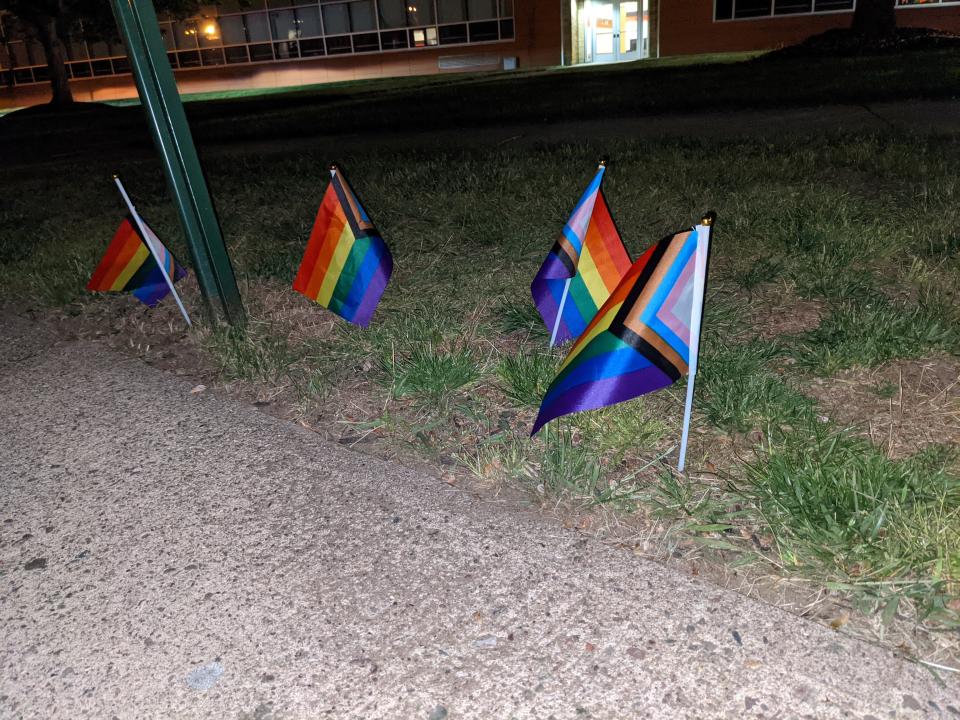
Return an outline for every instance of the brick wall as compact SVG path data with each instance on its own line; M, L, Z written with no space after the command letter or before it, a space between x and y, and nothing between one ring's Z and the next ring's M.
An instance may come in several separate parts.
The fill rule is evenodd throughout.
M514 15L516 26L516 49L526 60L525 67L537 67L558 65L560 61L561 33L561 7L563 0L514 0Z
M821 15L789 16L713 22L713 0L660 0L660 17L659 38L661 56L769 49L797 43L810 36L833 28L848 27L852 19L852 12ZM897 19L900 26L930 27L960 33L960 4L940 7L912 7L897 9Z

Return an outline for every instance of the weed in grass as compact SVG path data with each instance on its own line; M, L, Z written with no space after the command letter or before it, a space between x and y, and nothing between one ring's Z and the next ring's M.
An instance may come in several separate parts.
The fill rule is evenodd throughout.
M746 465L746 479L736 490L773 532L784 566L815 568L824 575L847 582L904 581L924 593L957 592L960 566L960 479L948 474L942 453L930 453L900 462L888 459L868 444L822 427L790 435L782 445L769 445L758 461Z
M779 277L783 269L782 262L776 258L762 257L755 260L748 269L737 275L735 279L740 288L746 292L751 293L762 285L771 282Z
M246 330L234 328L218 328L209 334L205 341L205 346L212 356L222 377L228 380L241 380L258 381L272 384L280 382L290 371L297 358L286 338L272 334L269 328L251 323Z
M873 389L877 396L883 399L889 399L895 397L899 388L897 384L889 381L883 381L875 385Z
M669 528L662 539L669 547L685 537L689 537L700 546L721 550L745 551L744 547L734 542L735 536L728 534L736 528L735 521L738 513L729 510L722 490L712 485L665 470L658 475L656 480L637 492L635 497L652 509L652 515ZM743 564L754 559L749 554L741 556L736 564Z
M716 348L705 354L699 369L697 387L702 396L698 406L711 423L719 427L743 431L759 426L769 430L777 430L807 421L812 415L812 401L789 386L784 380L773 373L768 366L778 351L773 344L754 341L744 345Z
M854 265L855 261L860 261L867 256L864 248L856 243L848 242L825 243L816 251L794 259L791 275L800 296L805 298L820 297L839 301L853 299L865 300L878 296L875 282L869 273Z
M955 231L948 233L932 235L928 237L926 243L920 247L920 254L926 258L934 262L940 262L960 255L960 234Z
M322 369L314 369L293 377L297 398L298 406L303 407L313 402L324 399L330 393L332 381L329 374Z
M541 339L548 339L549 335L542 319L532 301L528 300L519 302L508 300L504 301L496 310L496 314L499 320L499 327L504 333L521 332L529 333L530 337Z
M432 343L423 343L407 351L397 349L382 358L380 366L394 397L417 395L422 396L438 406L446 402L453 391L475 381L480 375L480 367L472 355L464 350L443 351Z
M932 277L926 282L917 286L917 307L925 317L938 320L944 327L955 329L954 338L960 338L960 278L960 266L955 274L948 273L946 277ZM953 347L957 348L957 343L953 343Z
M536 475L530 455L531 451L531 441L525 437L520 437L507 433L501 433L487 438L469 452L460 452L457 457L464 464L478 477L490 480L526 480Z
M709 487L690 479L666 470L659 475L658 482L653 485L648 496L650 504L655 508L659 517L672 519L678 516L693 519L707 521L712 520L718 507L712 496L713 490Z
M418 304L413 307L403 309L391 314L380 327L375 328L373 341L382 349L386 343L401 347L412 347L419 344L441 344L446 337L462 337L462 329L448 312L437 304Z
M645 398L641 397L628 402L588 412L580 413L571 417L571 422L581 433L584 444L591 448L599 456L609 454L613 463L618 465L630 451L635 453L651 451L670 429L666 423L652 414Z
M561 427L562 423L556 421L541 431L542 452L535 476L530 479L536 480L538 492L548 495L569 495L575 498L586 498L593 499L602 492L604 480L601 465L595 453L585 444L577 441L573 430Z
M539 407L548 386L556 374L558 360L548 354L535 351L531 353L504 357L498 365L497 373L500 378L504 394L518 407Z
M28 294L37 298L44 304L53 307L62 306L75 301L82 297L82 290L96 266L95 262L91 264L78 257L70 257L65 267L62 259L33 258L31 269L24 277L29 288ZM57 272L51 272L57 266Z
M728 345L743 336L746 329L743 322L745 313L742 304L735 300L732 294L725 289L721 283L711 280L708 288L704 306L704 314L702 328L704 346Z
M800 336L791 351L799 366L823 374L831 374L841 369L857 365L873 367L891 359L920 357L934 350L955 350L960 344L960 332L955 325L945 323L942 316L943 311L922 306L908 306L877 299L871 303L845 302L838 305L821 323L819 327Z
M782 223L780 227L779 236L785 247L791 252L805 254L819 247L823 247L829 239L822 223L815 220L813 212L805 205L799 204L785 209L782 215Z

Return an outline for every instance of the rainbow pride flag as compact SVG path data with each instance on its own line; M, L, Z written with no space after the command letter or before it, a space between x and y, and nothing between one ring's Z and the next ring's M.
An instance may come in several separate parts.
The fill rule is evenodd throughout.
M391 276L393 263L391 254L340 170L334 166L331 170L332 179L326 191L307 245L305 253L293 284L294 289L351 322L363 327L367 326Z
M154 307L171 292L158 264L133 221L129 217L123 220L86 287L92 291L128 291L147 306ZM161 258L168 275L174 283L186 276L186 271L176 261L173 256L141 217L141 221L155 252Z
M688 365L695 364L706 271L706 255L708 251L709 228L699 227L666 237L648 250L634 263L571 349L546 393L533 429L534 435L546 422L566 414L613 405L668 386L688 372Z
M551 345L564 342L580 335L631 266L631 261L608 209L601 186L606 164L601 162L598 171L576 206L551 251L540 268L531 285L533 300L551 335Z

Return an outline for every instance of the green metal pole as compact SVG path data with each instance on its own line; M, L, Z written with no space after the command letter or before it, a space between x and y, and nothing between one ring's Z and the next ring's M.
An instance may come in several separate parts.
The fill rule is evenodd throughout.
M112 0L115 15L126 45L129 59L142 104L147 114L154 140L162 158L169 187L177 205L199 283L212 321L217 322L221 316L233 325L239 326L245 323L245 315L233 270L186 118L160 33L156 13L150 0Z

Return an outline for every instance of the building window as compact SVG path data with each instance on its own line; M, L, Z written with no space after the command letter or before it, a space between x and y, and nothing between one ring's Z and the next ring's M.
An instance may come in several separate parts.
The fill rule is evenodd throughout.
M466 20L466 0L437 0L438 21L440 24L462 22Z
M325 34L330 35L349 34L350 30L350 22L349 11L345 2L337 4L328 4L323 7L323 21L325 30Z
M855 0L815 0L814 5L814 12L823 12L846 11L854 10Z
M367 0L362 0L358 2L349 2L349 7L351 26L351 30L354 32L372 31L377 29L372 1Z
M437 28L433 27L429 27L424 29L411 30L411 35L413 42L412 47L418 47L435 46L439 42L438 37Z
M810 13L812 6L811 0L774 0L773 14L777 15L796 14Z
M468 17L470 21L479 20L488 20L497 17L497 4L496 0L470 0L468 4Z
M377 4L381 28L394 28L417 27L434 24L434 0L378 0Z
M843 12L854 10L855 0L714 0L714 20L744 19L817 13ZM895 0L900 3L922 1L924 0ZM942 0L926 0L930 2L939 2Z

